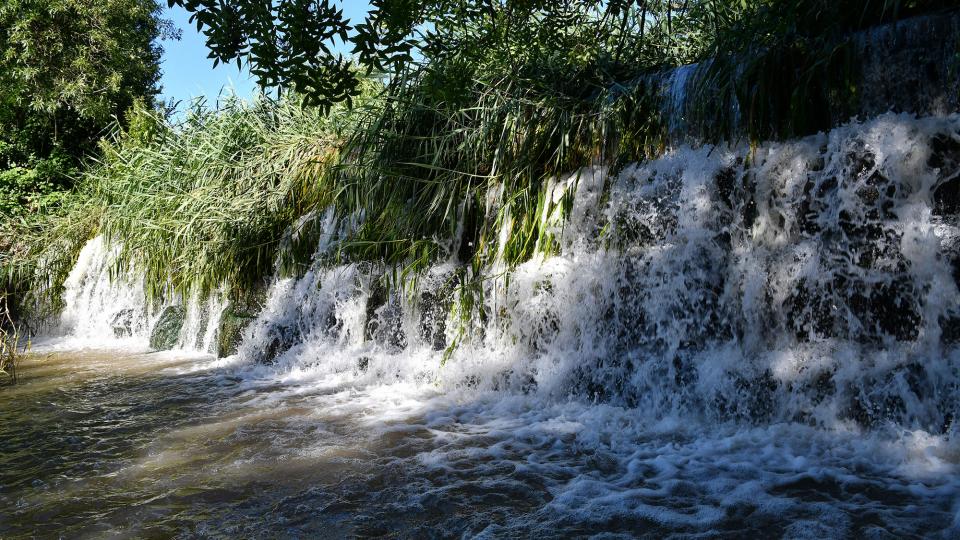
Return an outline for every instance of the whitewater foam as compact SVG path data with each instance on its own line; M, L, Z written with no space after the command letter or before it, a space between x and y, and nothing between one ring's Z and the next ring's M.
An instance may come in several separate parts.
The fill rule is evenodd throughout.
M550 183L552 202L573 194L570 215L543 217L556 242L523 264L509 269L500 256L483 277L460 271L451 258L400 291L383 287L390 269L367 263L330 264L325 256L345 228L330 210L310 217L336 232L322 237L314 263L301 277L273 279L256 320L247 328L237 354L226 359L202 358L177 373L218 373L240 382L258 407L283 407L290 400L305 400L327 421L335 417L356 426L367 444L410 437L408 450L390 458L397 467L421 469L430 486L415 482L400 506L423 509L491 482L506 492L530 491L530 509L476 532L480 537L558 529L743 533L775 526L788 538L927 533L927 518L949 536L957 532L960 452L955 425L960 387L958 252L956 188L960 172L960 116L915 118L889 114L800 140L749 146L676 147L661 158L617 171L594 166ZM85 249L69 281L64 325L76 336L110 338L115 330L105 322L124 309L136 310L135 335L143 335L154 315L135 290L108 279L109 249L96 239ZM224 303L192 299L180 347L209 350ZM482 291L470 320L459 319L465 277L477 277ZM498 249L505 244L513 220L505 216ZM314 452L303 455L329 456L329 440Z

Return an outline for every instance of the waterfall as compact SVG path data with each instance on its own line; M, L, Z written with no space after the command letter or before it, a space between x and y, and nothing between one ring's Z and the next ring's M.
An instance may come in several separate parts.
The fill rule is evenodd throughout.
M101 236L88 241L81 251L76 264L65 281L63 297L65 308L60 317L59 333L92 341L108 341L118 338L141 338L149 334L151 323L151 313L144 294L142 282L138 282L132 274L114 275L114 264L118 251L109 247Z
M465 273L449 260L402 287L387 287L388 268L370 263L328 264L323 256L349 226L325 211L315 264L300 278L274 278L256 319L246 327L236 359L282 370L310 370L373 384L393 381L582 398L653 411L660 416L684 414L721 421L800 422L821 426L903 426L937 432L951 430L958 406L960 319L960 222L960 116L914 118L890 113L803 139L759 145L681 146L650 162L632 164L617 172L593 166L551 183L554 200L576 191L570 216L550 218L561 253L537 256L513 269L497 262L478 280L483 292L470 317L460 316ZM87 244L67 282L62 328L71 335L84 338L147 337L165 309L178 305L184 314L176 347L212 352L226 304L217 294L208 299L175 297L151 307L133 276L111 276L112 251L99 237Z
M187 351L210 352L214 350L220 320L228 304L219 293L204 299L195 293L184 299L180 294L172 294L165 300L151 302L146 296L143 279L132 269L120 270L116 263L120 252L115 246L109 246L102 236L97 236L86 243L79 254L77 262L64 283L63 301L65 306L54 333L65 339L55 344L57 348L120 346L146 347L165 313L177 311L179 318L173 345L180 350Z
M386 293L379 281L387 270L370 264L316 265L300 279L276 279L258 319L248 329L239 354L246 360L379 382L403 381L565 396L571 394L669 415L678 413L752 422L798 421L822 426L899 424L938 432L952 428L957 402L960 249L956 218L960 167L960 116L925 118L888 114L800 140L749 146L678 147L657 160L629 166L614 175L603 169L587 169L555 185L578 190L570 217L563 226L560 255L538 257L508 271L498 267L484 280L483 317L464 330L456 318L454 269L446 262L422 277L410 291Z
M147 301L136 274L113 271L117 252L98 237L86 245L67 283L61 330L70 346L144 345L164 329L172 356L116 355L126 372L104 384L79 385L84 404L108 400L118 379L125 394L107 405L147 416L155 430L103 487L114 494L139 489L214 489L243 505L259 499L249 531L266 531L281 521L262 522L282 508L306 523L352 515L391 527L412 515L425 529L461 530L465 512L485 508L478 536L521 537L552 531L748 536L775 532L789 538L957 535L960 447L956 424L960 394L960 115L919 117L889 113L801 139L755 145L679 146L652 160L615 169L597 164L548 181L544 198L569 203L541 215L546 240L532 259L511 267L492 245L489 264L476 275L451 256L418 276L391 282L402 271L379 263L339 260L328 255L364 216L338 216L331 209L306 215L289 234L309 225L322 229L312 264L297 277L274 276L258 301L239 307L221 291L207 297L171 294L160 302ZM224 354L221 334L242 318L239 347ZM263 473L293 481L296 491L263 486ZM116 416L95 409L84 422L100 421L112 434ZM357 505L330 514L331 494ZM132 336L117 341L117 321L128 317ZM114 354L85 360L113 370ZM511 220L503 218L499 238L509 239ZM183 353L215 349L224 359ZM234 524L238 515L231 504L223 519ZM157 484L158 473L176 481ZM503 523L485 521L498 512Z

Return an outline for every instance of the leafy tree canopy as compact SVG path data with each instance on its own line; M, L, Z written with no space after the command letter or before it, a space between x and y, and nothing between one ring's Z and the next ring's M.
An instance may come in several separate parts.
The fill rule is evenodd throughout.
M372 0L370 12L362 22L355 23L345 18L339 2L328 0L168 0L168 4L182 6L192 13L191 19L204 34L214 62L246 62L263 87L293 88L324 108L356 96L363 70L397 73L416 59L446 58L474 51L482 55L494 47L506 53L528 54L553 45L552 53L564 50L595 59L600 49L619 62L632 62L634 66L655 66L696 60L708 55L768 46L772 40L849 30L887 20L902 12L956 4L950 0L475 0ZM351 50L360 69L337 50L340 46Z
M154 0L0 0L0 106L0 199L0 214L41 199L35 196L68 184L72 168L77 166L82 157L96 149L96 143L111 123L120 118L138 101L151 105L159 89L160 39L177 35L171 24L161 18L161 6Z
M429 60L463 52L466 45L489 47L492 39L502 46L506 37L516 45L525 27L532 21L539 30L552 32L561 40L575 27L592 26L595 40L621 39L644 17L654 18L672 8L666 0L585 0L558 2L554 0L371 0L371 9L363 21L355 24L345 17L339 3L328 0L168 0L168 4L182 6L192 13L191 19L204 34L214 63L248 61L251 71L265 87L293 88L326 109L335 102L349 101L358 94L360 78L373 71L399 73L416 58ZM337 50L345 46L355 58L349 59Z

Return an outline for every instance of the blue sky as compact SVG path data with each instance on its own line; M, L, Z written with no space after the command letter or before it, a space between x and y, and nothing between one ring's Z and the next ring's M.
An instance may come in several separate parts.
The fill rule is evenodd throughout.
M220 65L214 70L212 59L207 58L208 51L205 46L203 36L197 31L195 25L188 24L189 14L181 8L165 9L165 17L173 20L176 26L182 30L182 38L178 41L163 41L164 52L162 67L162 98L165 102L171 99L185 101L197 96L205 96L211 104L224 88L232 88L239 96L248 97L256 90L256 85L246 69L238 70L236 64ZM355 23L360 22L369 8L367 0L345 0L341 3L345 16Z

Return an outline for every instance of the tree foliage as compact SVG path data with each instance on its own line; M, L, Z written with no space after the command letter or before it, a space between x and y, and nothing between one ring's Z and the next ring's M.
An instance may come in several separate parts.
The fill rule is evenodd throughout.
M44 195L69 183L71 172L86 154L95 151L97 142L113 121L123 118L126 111L139 101L151 104L159 90L160 38L176 36L173 27L161 18L161 9L155 0L1 0L0 5L0 107L0 213L7 213L44 199Z
M587 58L604 52L617 61L639 66L677 65L715 55L760 48L785 39L847 31L895 18L900 14L957 4L950 0L531 0L372 0L365 20L356 23L347 19L335 0L168 0L168 4L186 7L197 26L205 35L214 62L247 62L264 87L293 88L324 108L355 96L364 72L402 73L411 63L488 52L492 47L508 55L523 56L547 50ZM355 64L345 57L343 49L354 54Z
M588 55L602 44L621 60L634 59L639 51L635 46L646 28L660 28L691 9L687 2L681 5L663 0L585 0L560 2L545 0L371 0L371 8L364 20L355 24L346 18L338 3L325 0L168 0L169 5L180 5L192 13L191 19L204 34L214 62L246 62L264 87L294 88L324 109L335 103L350 100L357 94L361 79L372 72L399 74L412 64L465 54L485 54L492 46L505 53L523 54L534 38L536 44L550 46L555 53L567 49L571 55ZM661 57L665 51L662 47L657 50L647 48L642 52ZM344 49L353 54L353 61L345 57ZM659 30L664 36L674 33Z

